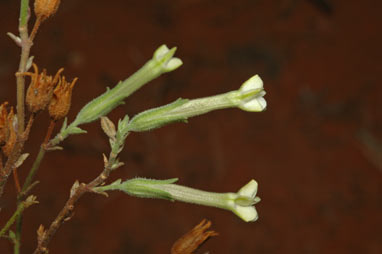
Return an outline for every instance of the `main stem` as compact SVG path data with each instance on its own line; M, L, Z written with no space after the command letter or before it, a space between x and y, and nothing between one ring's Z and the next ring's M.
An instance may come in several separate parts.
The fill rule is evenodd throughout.
M22 46L21 51L21 55L18 72L22 73L26 71L26 67L29 56L30 50L32 43L28 36L28 29L27 25L28 19L29 0L21 0L20 14L19 25L19 32ZM17 83L17 108L18 130L18 134L20 135L23 133L25 124L25 108L24 104L25 96L25 79L23 75L16 75Z
M32 41L29 40L28 33L29 5L29 0L21 0L20 12L19 25L19 31L21 42L21 54L18 72L21 73L26 72L27 63L30 53L30 49L32 45ZM25 121L25 79L23 75L16 75L17 89L17 105L18 141L14 148L12 152L17 156L13 157L18 157L17 155L21 150L25 140L20 141L20 137L24 135ZM14 254L19 254L20 252L21 235L22 215L22 210L17 216L16 238L14 248Z
M11 172L14 167L14 164L17 160L24 144L23 135L25 127L25 108L24 104L25 96L25 78L21 75L16 75L17 95L17 134L17 141L13 148L12 152L9 156L6 164L0 175L0 197L2 196L5 184ZM28 18L29 0L21 0L20 14L19 23L19 31L21 42L21 54L18 72L25 72L30 51L32 44L28 37L28 31L27 24Z

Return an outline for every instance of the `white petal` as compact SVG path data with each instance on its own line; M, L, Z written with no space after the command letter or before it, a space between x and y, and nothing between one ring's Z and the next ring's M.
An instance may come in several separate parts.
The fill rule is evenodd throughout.
M262 89L263 87L263 82L259 76L260 75L255 75L248 80L243 83L240 89L240 91L244 92L250 90L258 89Z
M155 59L159 59L163 57L169 50L169 47L168 49L167 45L164 44L160 46L154 53L154 57Z
M262 97L260 96L261 97L257 97L249 101L245 102L240 105L239 104L239 108L246 111L255 112L259 112L265 110L267 104L266 100Z
M176 69L182 65L183 64L181 59L174 57L175 58L171 58L168 63L167 63L165 68L167 72L168 71L172 71Z
M256 195L258 187L258 183L253 179L251 181L241 188L238 192L239 195L248 197L254 199Z
M254 206L245 207L241 206L237 206L233 211L234 213L246 222L252 222L257 220L258 218L258 214Z

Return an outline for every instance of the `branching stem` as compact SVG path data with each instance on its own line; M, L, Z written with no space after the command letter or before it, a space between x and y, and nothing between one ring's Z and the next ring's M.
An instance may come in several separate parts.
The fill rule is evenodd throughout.
M18 206L16 210L9 220L7 222L3 228L1 229L0 233L0 237L2 237L7 233L9 229L13 224L18 216L22 213L25 208L25 206L23 202L21 202Z
M47 247L50 241L61 225L66 221L70 219L73 213L75 203L87 192L92 192L93 188L102 184L109 176L113 168L111 167L115 164L117 155L112 152L111 151L108 162L101 174L88 184L81 184L77 187L72 187L71 194L65 205L54 220L46 231L42 233L38 240L38 245L36 249L33 254L37 254L48 253L48 249Z

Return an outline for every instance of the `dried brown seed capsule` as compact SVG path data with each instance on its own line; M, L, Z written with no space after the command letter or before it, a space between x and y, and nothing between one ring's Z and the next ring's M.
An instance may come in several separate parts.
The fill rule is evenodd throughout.
M42 21L55 14L59 6L60 2L60 0L35 0L34 5L34 11L37 18L41 19L41 21Z
M8 102L4 102L4 103L0 105L0 146L6 145L5 144L9 136L8 122L7 119L8 113L6 109Z
M28 88L26 96L26 103L30 112L36 113L40 111L45 109L45 108L51 100L54 88L59 79L59 75L61 74L64 69L63 68L59 69L54 78L52 76L48 76L45 69L39 75L37 65L33 63L34 73L28 72L20 74L23 75L29 75L32 79L31 83Z
M14 114L13 107L12 107L7 117L7 126L9 133L6 143L2 148L3 153L7 156L11 153L17 138L16 130L14 124Z
M176 241L173 245L171 249L171 254L191 254L204 242L210 237L218 235L218 233L214 231L205 231L211 226L211 222L205 219L203 219L199 224Z
M71 102L72 90L78 78L76 78L70 83L65 80L65 77L62 77L62 79L60 78L57 86L54 90L52 99L49 105L49 113L50 117L54 120L58 120L66 116L70 108L71 104Z

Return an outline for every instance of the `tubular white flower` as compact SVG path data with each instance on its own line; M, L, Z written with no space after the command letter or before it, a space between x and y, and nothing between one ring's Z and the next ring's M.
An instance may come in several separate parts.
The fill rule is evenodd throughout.
M256 197L258 185L256 181L252 179L249 183L242 187L238 192L238 196L235 200L235 204L233 208L232 209L233 212L245 221L247 222L251 221L255 221L258 219L258 215L256 210L254 206L256 203L260 202L260 198Z
M173 122L181 121L186 122L189 117L191 117L207 113L211 111L227 108L237 107L243 110L253 112L258 112L263 111L266 107L266 102L264 98L265 92L263 88L263 83L261 79L257 74L242 84L240 89L217 95L208 97L189 100L190 99L179 99L169 104L142 112L133 117L129 123L128 130L136 132L151 130ZM175 65L177 60L174 57ZM170 61L167 65L171 65Z
M256 197L257 191L257 182L253 179L236 193L221 193L209 192L195 189L175 184L173 183L178 179L158 180L140 178L136 178L122 182L119 180L109 185L95 188L94 190L100 192L115 190L119 190L133 196L148 198L158 198L167 199L173 201L175 200L195 204L215 207L230 210L246 222L256 221L258 219L258 215L254 205L260 201L260 197Z
M244 82L239 90L244 98L243 99L240 103L239 106L242 110L253 112L257 112L265 110L267 105L266 100L263 98L266 93L263 88L263 82L259 76L255 75L245 82Z

